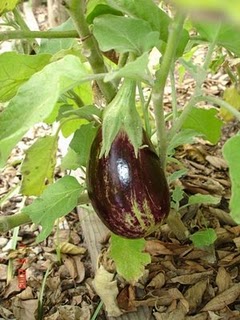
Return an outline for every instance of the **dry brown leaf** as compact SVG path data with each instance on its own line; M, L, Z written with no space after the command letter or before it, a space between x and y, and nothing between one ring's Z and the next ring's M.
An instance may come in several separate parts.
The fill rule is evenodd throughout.
M117 297L118 306L128 312L132 312L137 310L135 303L135 287L134 289L131 285L127 285L121 290Z
M205 291L207 287L208 280L201 280L187 290L184 295L185 299L188 301L189 305L189 310L192 312L194 312L198 306L200 306Z
M185 320L207 320L208 318L208 314L205 312L198 314L194 316L186 316Z
M76 283L80 283L84 280L85 276L85 268L84 264L81 260L81 256L73 256L73 260L75 261L76 270L77 272Z
M77 319L86 320L90 320L91 316L91 314L89 308L83 307L85 308L81 308L78 306L64 305L66 306L60 306L58 312L59 310L59 313L61 320L79 320Z
M7 265L3 264L0 264L0 280L6 280L7 278Z
M60 277L58 276L54 276L56 277L49 277L47 280L47 285L51 291L55 292L59 287L61 282Z
M7 298L14 293L20 292L21 290L18 286L18 278L16 277L14 277L9 283L5 289L4 294L4 298Z
M21 300L29 300L34 298L31 287L28 286L28 287L17 295Z
M233 239L234 243L235 243L236 247L238 250L239 252L240 248L240 237L237 237Z
M163 287L165 283L165 275L161 272L159 273L151 280L147 286L148 287L152 287L157 288L159 289Z
M164 255L171 255L174 253L171 250L167 249L164 242L156 240L148 240L147 242L146 240L145 251L147 252L153 256Z
M205 159L213 166L218 169L227 169L228 167L227 163L226 162L223 158L217 157L218 156L207 155Z
M0 304L0 316L4 318L2 319L12 319L14 317L13 313L2 306Z
M196 273L190 274L178 276L171 279L170 278L170 282L175 283L188 284L186 285L193 284L194 284L201 280L205 279L213 274L213 272L212 270L204 272L198 273Z
M231 277L229 273L228 273L224 267L219 267L218 272L216 278L216 284L218 287L218 291L219 293L223 292L231 287L232 283Z
M62 254L62 260L70 275L72 279L75 279L77 276L77 272L75 262L72 257L70 257L64 254L63 256Z
M206 304L202 310L203 311L215 311L220 310L226 306L234 302L240 294L240 284L238 283L239 284L235 284L230 288L221 293L212 299Z
M31 320L35 320L35 313L38 307L38 300L36 299L26 300L22 300L17 297L14 297L12 302L12 306L14 315L17 319Z
M117 317L121 315L122 313L117 304L117 300L116 300L118 293L117 281L113 280L114 274L110 273L104 269L104 268L101 264L100 267L97 269L95 277L93 281L94 288L104 304L109 317L110 316Z
M60 248L61 253L70 254L72 255L85 254L87 249L86 248L77 246L68 242L61 242L58 244L59 250Z

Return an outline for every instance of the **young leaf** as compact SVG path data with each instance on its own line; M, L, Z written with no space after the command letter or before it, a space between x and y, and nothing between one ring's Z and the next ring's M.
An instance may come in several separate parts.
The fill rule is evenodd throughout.
M95 17L106 14L118 15L122 15L123 14L119 11L111 7L110 6L103 3L102 4L98 3L90 12L88 7L87 17L86 19L89 24L92 24Z
M168 146L168 154L172 154L174 149L178 147L179 146L186 144L191 144L194 142L194 138L202 134L192 129L183 129L177 133L169 143Z
M192 108L191 112L190 113L185 121L183 125L183 128L187 129L191 129L196 131L202 134L206 140L210 141L211 143L216 144L218 141L221 135L221 128L223 124L223 122L219 119L216 116L218 112L215 108L206 109L200 108Z
M118 274L128 281L133 283L137 282L140 277L144 274L144 270L145 266L151 262L150 254L144 253L145 241L144 239L126 239L116 235L112 234L111 238L110 257L114 260Z
M231 138L224 144L223 149L223 155L229 167L229 173L231 180L231 197L229 207L230 205L230 214L235 221L239 224L240 222L240 213L239 208L240 190L240 151L239 153L240 147L240 135L236 135Z
M0 15L1 15L6 12L11 11L13 10L18 3L18 0L3 0L5 1L0 1Z
M120 69L107 74L104 79L107 83L107 81L111 81L116 78L120 78L124 77L138 81L141 81L149 83L153 81L152 80L148 67L148 61L149 63L148 57L148 53L144 53L144 54L137 58L133 61L128 63L123 67Z
M88 123L90 124L83 125L76 131L72 140L70 144L71 149L75 151L78 155L79 167L82 166L86 166L89 157L90 149L98 128L93 125L92 123Z
M149 50L154 47L157 43L159 38L159 33L156 31L152 31L150 24L148 22L138 19L133 18L110 15L104 15L94 19L94 24L93 33L97 40L102 51L108 51L113 49L120 53L132 52L139 56L143 53Z
M0 115L0 167L4 165L9 153L16 144L31 127L35 124L42 121L50 115L60 95L80 83L89 80L85 69L83 65L77 57L69 55L58 61L52 63L46 66L39 72L35 74L25 83L20 87L17 93L9 103L7 107Z
M81 156L75 152L75 151L70 148L68 148L68 150L66 154L62 159L61 164L61 168L64 170L76 170L78 168L81 161Z
M214 243L217 238L217 236L215 230L211 228L206 228L208 229L198 231L193 234L189 236L190 239L193 243L195 247L199 247L208 246Z
M15 52L6 52L0 55L0 66L1 64L0 73L0 101L3 102L10 100L16 93L19 87L31 77L35 73L41 70L44 66L48 64L51 57L51 55L45 54L31 55L27 55L19 54Z
M234 86L227 88L224 90L223 99L231 105L238 110L240 110L240 95L236 87ZM232 113L221 107L219 111L219 115L224 121L228 122L234 119L234 117Z
M197 204L212 204L216 205L220 203L221 199L220 197L212 196L210 195L196 194L191 196L190 196L188 200L188 204L190 205Z
M74 177L69 176L65 176L57 181L57 182L47 187L39 198L35 199L32 204L24 208L23 208L22 212L28 215L32 219L33 223L42 225L43 229L36 239L38 243L39 242L43 241L51 232L54 226L55 220L67 214L76 207L80 193L82 192L83 188L77 181Z
M53 182L54 172L55 167L56 163L57 141L56 136L47 136L39 138L27 151L25 158L21 167L21 171L23 178L22 182L21 191L24 195L31 196L29 195L39 196L47 186Z

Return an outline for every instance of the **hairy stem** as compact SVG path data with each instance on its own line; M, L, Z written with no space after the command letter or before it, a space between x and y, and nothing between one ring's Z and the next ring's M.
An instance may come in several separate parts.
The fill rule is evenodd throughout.
M90 64L94 73L103 73L108 72L104 63L103 56L99 48L96 40L91 33L88 25L85 18L85 0L66 0L66 9L68 10L69 14L73 21L77 31L79 35L83 42L86 57ZM116 92L115 88L111 82L106 83L101 80L98 80L97 83L101 91L107 102L110 102L113 98L115 96Z
M28 215L22 212L19 213L14 215L5 216L1 216L0 219L0 233L6 232L14 228L24 224L31 223L32 221ZM78 205L81 205L89 203L89 199L87 193L82 193L84 194L81 194L78 201Z
M16 30L12 31L6 31L0 32L0 41L5 41L13 39L26 39L45 38L49 39L60 38L77 38L78 34L76 30L62 31L40 31L20 30Z
M158 145L158 152L163 168L165 168L166 159L167 143L166 131L165 122L164 109L163 102L164 90L167 79L173 60L175 57L176 50L178 42L183 26L184 21L184 17L182 14L178 14L170 27L168 39L165 52L164 53L160 67L156 74L156 79L153 87L152 96L153 105L155 117L157 131Z

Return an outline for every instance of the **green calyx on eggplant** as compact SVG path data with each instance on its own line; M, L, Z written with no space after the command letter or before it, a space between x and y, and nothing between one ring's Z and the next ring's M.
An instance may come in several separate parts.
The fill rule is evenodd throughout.
M148 138L144 130L142 136L142 146L139 148L137 158L133 145L132 145L126 132L121 128L113 141L108 155L100 157L102 145L102 128L100 128L93 142L90 153L90 158L87 170L87 187L90 200L94 209L104 224L115 234L128 238L140 238L145 237L150 234L158 228L169 213L170 205L170 199L168 185L158 157L151 142Z

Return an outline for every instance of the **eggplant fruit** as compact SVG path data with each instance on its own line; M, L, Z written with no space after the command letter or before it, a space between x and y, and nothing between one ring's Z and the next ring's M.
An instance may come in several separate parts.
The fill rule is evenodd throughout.
M125 131L120 130L113 142L109 154L105 157L99 158L102 145L102 131L100 127L93 142L90 153L90 157L87 170L87 184L88 194L93 207L104 224L115 234L128 238L140 238L145 237L157 229L169 212L170 205L170 201L168 185L158 157L151 142L143 130L143 137L142 146L139 150L138 157L135 156L134 149Z

